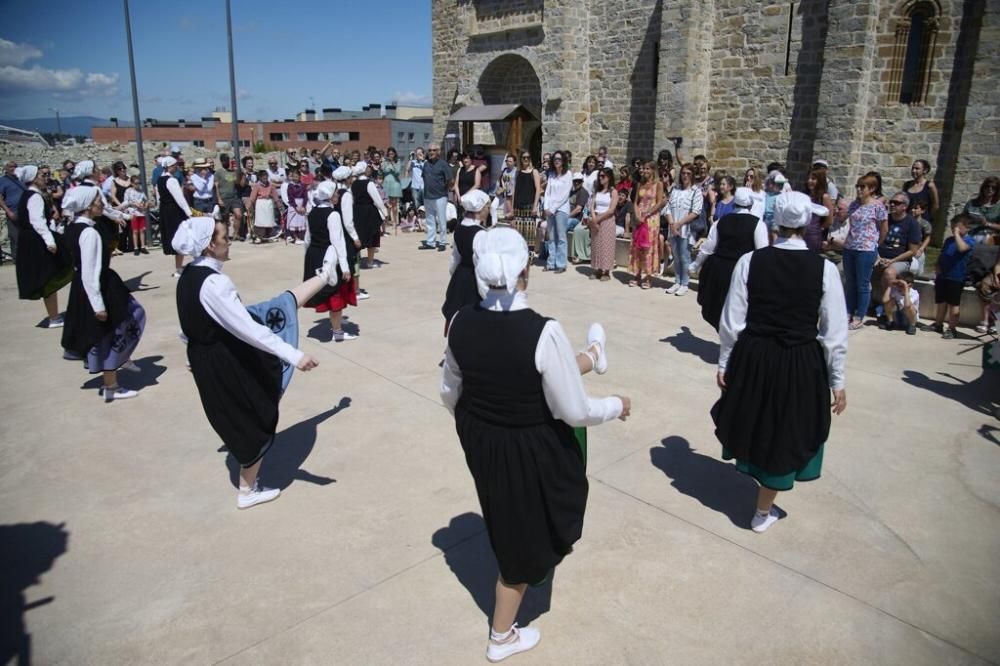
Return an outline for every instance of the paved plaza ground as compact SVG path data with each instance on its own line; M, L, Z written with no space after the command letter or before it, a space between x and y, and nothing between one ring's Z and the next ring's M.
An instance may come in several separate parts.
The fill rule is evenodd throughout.
M19 633L35 664L482 664L496 570L452 419L438 399L447 254L416 251L416 236L387 237L383 268L362 273L373 298L349 312L361 339L333 344L323 317L301 310L302 347L321 361L315 372L297 374L283 400L278 442L263 464L263 480L285 490L277 502L237 512L231 467L205 417L179 339L170 259L159 255L116 258L114 267L135 286L149 320L135 360L142 367L139 398L106 406L80 365L62 360L58 332L39 329L42 304L18 301L12 268L0 268L4 380L0 386L0 538L4 645ZM587 323L602 320L609 334L610 372L584 379L590 393L631 395L634 416L590 430L590 499L583 538L546 588L530 591L521 619L542 629L541 645L511 664L1000 664L1000 422L994 416L1000 381L984 374L972 339L948 341L923 330L915 337L868 328L850 335L847 414L834 420L822 479L778 497L787 516L762 536L748 530L756 486L721 460L708 411L718 394L714 374L718 337L700 317L693 292L682 298L589 280L574 270L560 276L533 270L529 289L534 309L560 320L574 343L583 346ZM235 245L227 268L248 303L272 296L302 277L302 247Z

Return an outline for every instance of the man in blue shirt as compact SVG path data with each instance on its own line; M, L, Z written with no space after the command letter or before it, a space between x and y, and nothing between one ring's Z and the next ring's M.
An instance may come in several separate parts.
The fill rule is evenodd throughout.
M18 206L22 195L26 189L21 183L15 172L17 165L14 161L7 161L4 166L4 174L0 178L0 208L5 213L11 255L16 257L18 228L15 223Z
M910 270L910 262L919 248L922 238L920 224L908 213L909 197L905 192L896 192L888 202L889 214L887 235L878 246L878 258L873 276L873 284L881 286L882 291L889 289L896 281L900 273ZM886 325L889 321L882 316L879 320L880 325Z
M447 227L447 200L448 190L453 177L452 169L446 161L440 157L440 144L433 143L428 146L428 158L423 167L424 195L424 202L426 210L426 217L427 235L425 241L421 244L419 249L433 249L437 247L438 252L444 252L447 247L446 241Z

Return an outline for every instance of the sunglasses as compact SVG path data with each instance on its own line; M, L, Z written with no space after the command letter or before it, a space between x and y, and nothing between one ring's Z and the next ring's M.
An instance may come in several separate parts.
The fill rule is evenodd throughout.
M906 202L893 200L890 200L889 203L890 206L902 206L906 205Z

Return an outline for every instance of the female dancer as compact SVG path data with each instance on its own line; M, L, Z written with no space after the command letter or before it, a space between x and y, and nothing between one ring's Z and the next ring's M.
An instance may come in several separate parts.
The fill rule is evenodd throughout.
M514 621L528 584L542 584L581 536L588 487L583 456L572 426L590 426L630 416L630 400L623 397L589 398L579 374L598 365L606 367L602 343L592 338L589 358L576 357L560 324L531 310L526 297L529 256L526 241L513 229L498 227L477 235L474 244L476 278L483 301L478 307L462 309L451 321L441 387L442 401L455 416L457 431L474 481L490 540L499 568L495 605L486 655L493 662L533 648L541 638L538 629L517 627ZM602 332L599 326L593 326L591 334Z
M445 320L445 337L448 333L448 324L453 316L464 306L477 304L480 299L475 274L473 258L473 243L476 236L485 229L480 225L489 214L489 196L481 190L472 190L462 197L461 204L466 214L455 231L453 242L453 251L449 270L451 275L442 309Z
M824 447L830 428L830 391L833 395L833 413L842 414L847 405L844 375L847 346L847 318L839 273L833 264L807 249L801 233L816 208L804 193L788 192L779 195L775 204L775 219L780 242L744 255L737 263L719 329L721 344L717 381L723 393L711 412L726 461L735 458L737 469L754 477L761 484L750 528L761 533L780 518L773 505L777 492L790 490L796 481L809 481L820 477Z
M589 279L598 279L602 281L610 281L610 272L615 263L616 216L619 194L614 185L614 174L612 169L605 167L600 170L591 208L590 228L591 232L591 260L592 272Z
M367 251L367 268L374 268L376 249L380 247L381 227L383 222L387 215L387 209L375 183L369 179L372 171L366 162L361 161L353 168L352 173L355 179L351 186L353 206L353 221L363 248Z
M119 387L117 371L123 369L134 371L139 369L129 360L141 338L145 324L145 312L133 297L117 273L110 268L112 237L101 234L94 221L104 213L104 203L97 187L76 187L64 196L62 209L76 216L65 232L73 263L74 272L67 307L65 326L62 337L62 346L70 353L85 360L86 367L92 374L103 373L103 385L98 392L106 402L137 397L137 392Z
M160 209L159 216L161 243L164 254L169 255L174 255L175 271L172 276L179 279L183 264L183 255L177 255L171 242L174 234L182 221L193 215L192 210L186 199L176 176L177 166L177 160L171 155L158 160L163 170L156 184Z
M244 509L276 499L281 490L262 487L257 480L261 459L274 441L279 414L278 403L294 368L307 372L318 365L317 360L296 348L298 333L296 309L326 286L337 283L334 254L328 247L328 258L318 275L265 303L248 308L243 305L232 281L222 273L223 262L229 259L230 241L225 223L217 223L211 218L202 217L185 220L177 231L172 241L178 253L195 257L178 281L177 304L181 327L187 339L188 360L208 421L241 466L237 508Z
M59 316L57 291L70 282L73 276L73 266L62 235L57 239L50 228L50 222L53 214L52 207L41 193L47 184L36 166L26 165L17 170L21 183L27 187L18 204L16 222L19 232L19 240L15 265L19 296L23 300L35 300L42 299L48 316L47 327L54 329L64 326L64 319Z
M642 289L650 289L653 274L660 269L659 250L660 212L666 202L661 182L656 176L656 168L653 162L645 162L640 169L640 180L636 194L636 218L632 231L632 239L629 270L634 276L629 282L629 286L641 285Z
M332 181L325 181L318 185L314 193L315 206L308 215L309 234L305 257L304 280L307 280L321 269L329 248L333 248L332 260L337 276L337 283L324 288L306 302L305 306L314 308L317 313L328 312L330 321L333 341L338 342L356 339L356 335L344 331L342 327L343 312L348 305L357 306L356 284L353 278L352 269L356 262L357 249L353 241L347 242L344 224L340 211L340 192Z
M711 227L707 239L700 249L697 259L692 263L691 270L696 270L703 265L699 274L698 302L702 309L702 317L718 331L720 316L728 294L732 274L738 259L748 252L765 247L769 244L769 236L766 225L758 218L750 213L753 202L751 190L740 186L733 197L734 210Z

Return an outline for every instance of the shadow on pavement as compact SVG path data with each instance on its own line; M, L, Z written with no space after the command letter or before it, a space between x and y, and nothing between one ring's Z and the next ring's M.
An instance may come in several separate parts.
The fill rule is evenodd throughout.
M68 549L69 534L64 523L56 525L48 522L37 522L0 525L0 543L4 544L0 550L0 591L0 664L16 663L20 666L26 666L32 664L31 635L27 632L24 617L25 612L52 602L55 597L49 596L27 603L25 592L28 588L39 583L41 575L51 569L56 559Z
M139 368L139 372L120 370L118 374L119 383L129 389L140 390L158 384L158 378L168 369L163 365L157 365L157 362L164 360L162 354L133 360ZM101 374L94 375L82 385L80 389L95 389L103 386L103 379Z
M451 571L467 590L488 621L491 621L495 600L495 587L498 575L498 568L491 548L483 519L475 513L468 512L452 518L448 526L437 530L432 537L432 544L441 550ZM529 587L518 613L517 620L520 626L525 626L550 610L554 571L543 586Z
M697 500L704 506L727 516L733 525L749 530L749 523L754 511L757 494L757 484L753 479L737 471L733 465L693 451L688 441L680 436L671 436L662 440L661 446L650 448L650 462L672 480L671 485L680 492Z
M284 490L296 480L303 481L322 486L337 482L334 478L315 475L301 468L315 446L318 425L351 405L351 397L343 397L338 405L313 417L300 422L278 433L274 442L270 449L265 455L260 474L266 485ZM231 484L239 489L239 462L228 452L225 461L230 473ZM218 451L226 451L225 446Z
M143 286L143 278L152 273L152 271L147 271L137 276L124 281L124 283L130 292L140 292L159 289L159 285L155 286Z
M938 380L916 371L904 370L902 380L907 384L933 392L942 397L956 401L980 413L995 417L998 413L998 397L1000 397L1000 372L992 371L984 371L972 381L965 381L944 372L937 372L940 376L953 380L952 382Z
M314 324L307 333L307 337L322 342L330 342L333 340L332 331L328 318L315 320ZM347 321L348 318L345 316L341 325L343 330L348 333L355 335L360 335L360 326L352 322Z
M668 343L680 352L695 355L707 364L718 364L720 349L719 343L697 337L691 331L689 327L683 325L680 332L672 336L660 339L660 342Z

